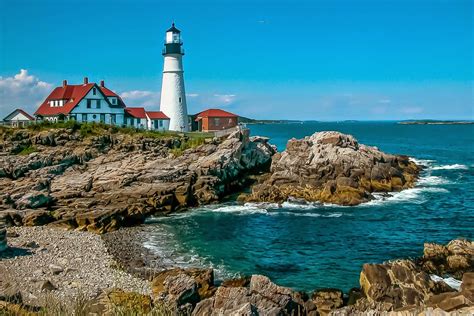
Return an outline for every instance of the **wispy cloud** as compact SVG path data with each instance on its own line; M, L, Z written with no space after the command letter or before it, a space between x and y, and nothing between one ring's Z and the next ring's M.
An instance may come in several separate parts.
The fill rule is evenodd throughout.
M403 107L399 110L403 113L406 114L418 114L423 112L423 108L421 107L415 106L412 106L408 107Z
M0 118L17 108L21 108L31 113L33 113L50 92L51 92L52 84L41 80L37 77L33 75L30 75L26 69L21 69L20 72L11 77L4 77L0 76Z
M221 102L223 106L224 105L230 104L235 100L236 96L235 94L214 94L213 96L215 97L217 102Z
M159 92L144 90L133 90L127 91L121 93L120 95L123 100L127 106L140 106L158 108L160 99L160 94Z
M392 102L391 101L390 99L382 99L378 100L378 103L384 104L388 104Z

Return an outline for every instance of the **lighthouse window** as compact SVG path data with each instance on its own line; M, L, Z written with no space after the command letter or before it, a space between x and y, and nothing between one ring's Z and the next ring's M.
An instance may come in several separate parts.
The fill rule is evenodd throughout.
M180 96L179 98L179 103L183 102L182 101L182 98Z

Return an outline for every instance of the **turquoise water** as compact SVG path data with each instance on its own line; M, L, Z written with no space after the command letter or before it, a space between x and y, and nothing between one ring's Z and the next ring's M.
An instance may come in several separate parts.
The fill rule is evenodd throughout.
M253 204L240 205L232 203L216 205L165 218L151 220L152 232L146 245L161 255L165 263L187 266L211 266L215 268L219 278L225 278L245 274L264 274L280 285L308 291L324 287L336 287L346 291L358 284L359 275L363 262L381 262L389 259L413 257L422 255L423 243L427 241L443 243L458 237L474 238L474 125L400 125L393 122L365 122L309 123L301 124L287 124L249 125L252 135L266 135L282 151L285 147L287 140L293 137L300 138L318 131L335 130L354 135L361 143L377 146L385 152L407 154L426 166L417 187L384 198L380 197L367 204L355 207L342 207L329 205L286 203L281 206L275 205Z

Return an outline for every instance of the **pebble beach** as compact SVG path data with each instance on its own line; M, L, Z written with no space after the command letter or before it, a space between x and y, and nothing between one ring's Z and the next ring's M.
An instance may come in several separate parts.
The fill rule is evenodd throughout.
M7 238L9 249L1 253L0 268L0 286L15 284L21 291L24 301L30 304L41 304L50 294L65 300L72 299L80 295L91 298L96 297L105 291L115 288L145 294L151 294L150 283L134 276L117 268L117 263L109 253L101 236L87 232L67 231L44 226L42 227L11 227L7 229Z

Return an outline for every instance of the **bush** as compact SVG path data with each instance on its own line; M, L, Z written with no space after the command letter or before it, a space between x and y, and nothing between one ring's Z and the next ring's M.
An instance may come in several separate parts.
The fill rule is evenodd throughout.
M28 146L24 148L19 152L18 151L18 155L25 155L25 156L38 151L37 148L31 145Z

